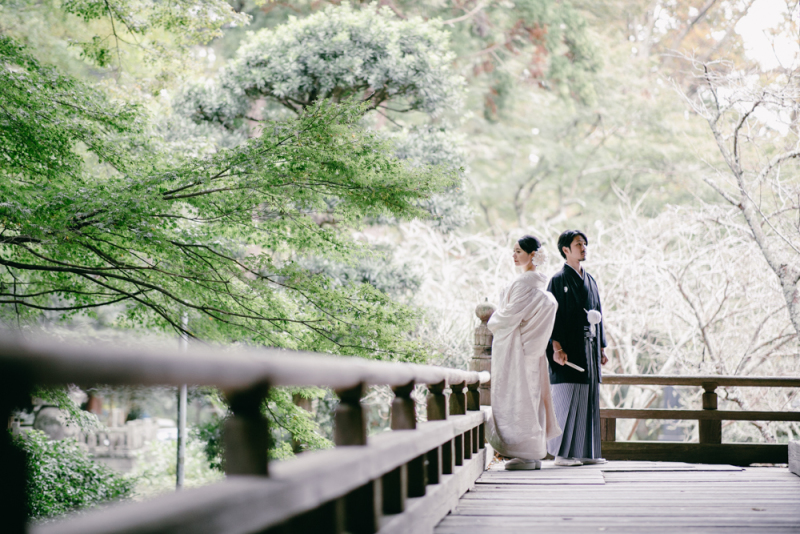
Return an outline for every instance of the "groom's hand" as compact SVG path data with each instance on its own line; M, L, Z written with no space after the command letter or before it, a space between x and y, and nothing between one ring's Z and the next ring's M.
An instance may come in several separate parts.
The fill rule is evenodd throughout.
M608 361L608 359L605 354L604 348L601 348L601 359L600 361L601 365L605 365Z
M552 343L553 353L553 359L562 366L566 364L567 360L567 355L562 349L560 342L554 340Z

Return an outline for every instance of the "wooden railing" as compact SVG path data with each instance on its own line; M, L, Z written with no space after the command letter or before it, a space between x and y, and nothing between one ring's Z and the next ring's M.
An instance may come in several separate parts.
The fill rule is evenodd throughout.
M695 386L704 388L702 410L628 409L606 408L600 410L601 422L601 447L603 456L610 460L640 460L747 465L754 463L787 463L790 454L794 458L793 469L800 474L800 441L790 444L721 443L722 420L768 421L800 421L800 412L794 411L773 412L761 411L729 411L717 410L716 387L800 387L800 377L685 376L629 375L615 375L603 374L603 385L626 385ZM699 420L699 443L681 442L632 441L616 442L616 419ZM485 301L476 307L475 313L481 322L474 332L474 353L470 367L475 371L491 372L492 336L487 324L494 310L492 305ZM480 386L481 404L491 405L490 381Z
M754 463L788 463L788 445L769 443L722 443L722 421L789 421L800 422L800 411L737 411L718 410L716 387L800 387L800 377L783 378L779 377L622 375L606 375L602 378L605 385L621 385L694 386L703 388L702 410L672 409L629 409L605 408L600 410L601 422L602 454L608 460L632 460L677 461L697 463L747 465ZM698 442L616 441L616 419L661 420L695 420L699 422Z
M200 489L185 490L143 503L128 503L50 524L35 526L25 525L25 473L22 453L12 446L7 431L0 436L0 515L5 533L67 534L155 532L194 532L230 534L250 532L309 532L322 533L427 532L456 505L458 498L469 489L485 467L485 412L479 407L479 385L489 381L488 373L469 372L431 366L384 362L284 351L195 347L185 353L176 349L148 350L110 346L80 347L53 342L29 343L6 337L0 339L0 415L7 421L13 410L29 403L32 387L63 384L154 385L215 385L225 393L233 413L225 426L226 480ZM267 462L269 428L259 409L271 386L313 386L332 387L341 399L334 416L334 449L305 453L285 462ZM391 410L393 431L367 438L366 413L359 402L369 385L391 385L395 394ZM428 385L427 422L417 423L412 392L416 383Z

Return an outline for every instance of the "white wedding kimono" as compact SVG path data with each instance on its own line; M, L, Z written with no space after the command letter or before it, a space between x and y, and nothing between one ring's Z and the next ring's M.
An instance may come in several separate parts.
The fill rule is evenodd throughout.
M490 318L488 325L493 334L491 380L491 394L492 416L488 423L488 440L492 447L503 456L532 460L544 458L547 454L546 441L562 434L557 422L550 390L548 364L545 352L553 327L558 304L552 294L546 290L547 277L535 271L527 271L521 275L508 287L503 290L499 307Z

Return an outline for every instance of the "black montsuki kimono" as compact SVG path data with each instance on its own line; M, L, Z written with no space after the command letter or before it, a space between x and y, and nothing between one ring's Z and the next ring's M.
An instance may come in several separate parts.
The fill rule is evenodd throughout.
M597 372L581 372L570 367L554 362L552 342L548 345L547 354L550 365L550 384L571 383L589 383L590 376L596 377L597 382L602 382L600 370L600 348L607 347L602 320L595 328L596 339L587 343L586 333L590 327L586 311L593 309L602 312L597 284L591 275L584 269L585 277L581 277L573 268L565 264L562 269L552 277L547 288L559 303L551 339L559 342L569 361L589 371L590 365L588 357L594 359L592 371L597 368Z

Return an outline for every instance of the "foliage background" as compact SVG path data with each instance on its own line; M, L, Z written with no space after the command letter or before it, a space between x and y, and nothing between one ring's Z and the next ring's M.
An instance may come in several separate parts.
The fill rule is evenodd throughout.
M740 192L724 154L738 121L747 187L755 183L769 243L778 247L787 272L798 272L798 163L790 157L765 182L755 182L758 171L774 155L796 151L798 136L798 6L781 0L641 1L637 0L397 1L346 5L335 2L208 2L214 17L185 20L138 2L113 2L114 11L92 11L92 4L5 0L0 11L0 32L28 46L26 53L77 81L93 102L106 101L120 110L76 133L106 135L123 121L127 144L133 132L153 141L121 155L141 154L134 167L153 166L147 146L158 148L158 177L173 171L198 172L186 162L219 162L227 153L249 158L260 141L260 121L297 121L299 111L326 96L343 102L347 95L366 102L346 125L366 152L377 149L406 163L394 192L403 196L418 176L429 176L429 187L399 211L370 212L374 196L347 219L331 215L339 205L317 196L299 227L309 231L293 238L283 231L284 218L270 227L285 244L270 259L324 298L328 311L352 296L365 300L372 313L358 325L362 332L379 323L382 352L358 343L348 354L432 361L462 367L468 364L475 305L495 296L515 276L508 252L514 240L527 232L542 237L552 260L542 268L549 275L560 267L554 240L564 228L582 228L590 235L589 269L600 282L610 341L608 371L622 373L797 375L800 364L784 281L766 260L754 228L725 196ZM276 391L267 404L278 444L275 456L327 445L331 393ZM126 306L117 303L92 311L36 310L20 313L18 304L2 304L3 321L24 329L139 326ZM796 391L720 387L721 409L785 410L798 408ZM381 53L408 68L397 48L384 50L369 26L380 27L397 47L405 38L424 52L417 73L391 74L408 82L379 94L369 84L387 73ZM57 160L74 167L55 168L44 158L38 162L51 173L63 173L79 166L104 189L118 176L92 156L82 137ZM785 441L800 434L797 423L731 423L723 429L725 441ZM668 401L661 388L604 388L604 405L633 408L658 407ZM332 325L335 342L312 334L289 341L279 332L301 332L283 321L267 343L342 352L339 336L350 336L347 324ZM774 15L765 31L781 61L755 55L743 29L767 9ZM190 317L193 332L203 339L241 340L242 330L222 329L199 313ZM716 139L707 118L714 100L702 63L709 65L727 110ZM618 439L659 439L665 427L633 421L618 425ZM368 398L378 430L385 428L386 391L374 390ZM308 312L302 299L286 302L277 291L268 306L282 305L286 319ZM237 256L247 252L240 232L223 244ZM698 391L679 390L679 405L697 408ZM748 105L767 92L775 97L757 113L747 114ZM331 235L344 250L337 256L321 243ZM32 101L22 91L13 109L23 109ZM310 413L297 406L302 395L312 396ZM172 324L179 324L183 306L171 306ZM691 438L697 430L688 422L678 437ZM38 300L39 306L64 307L64 301ZM16 191L5 174L4 197ZM47 142L64 140L60 126ZM320 84L314 77L327 73L332 79ZM6 289L16 281L5 273ZM355 162L351 176L364 172ZM18 155L26 163L33 152Z
M69 439L52 441L43 432L32 431L23 436L14 436L13 443L27 453L27 461L28 485L26 489L28 509L28 515L31 519L45 520L78 510L94 507L112 501L127 499L133 495L134 481L92 460L74 440Z

